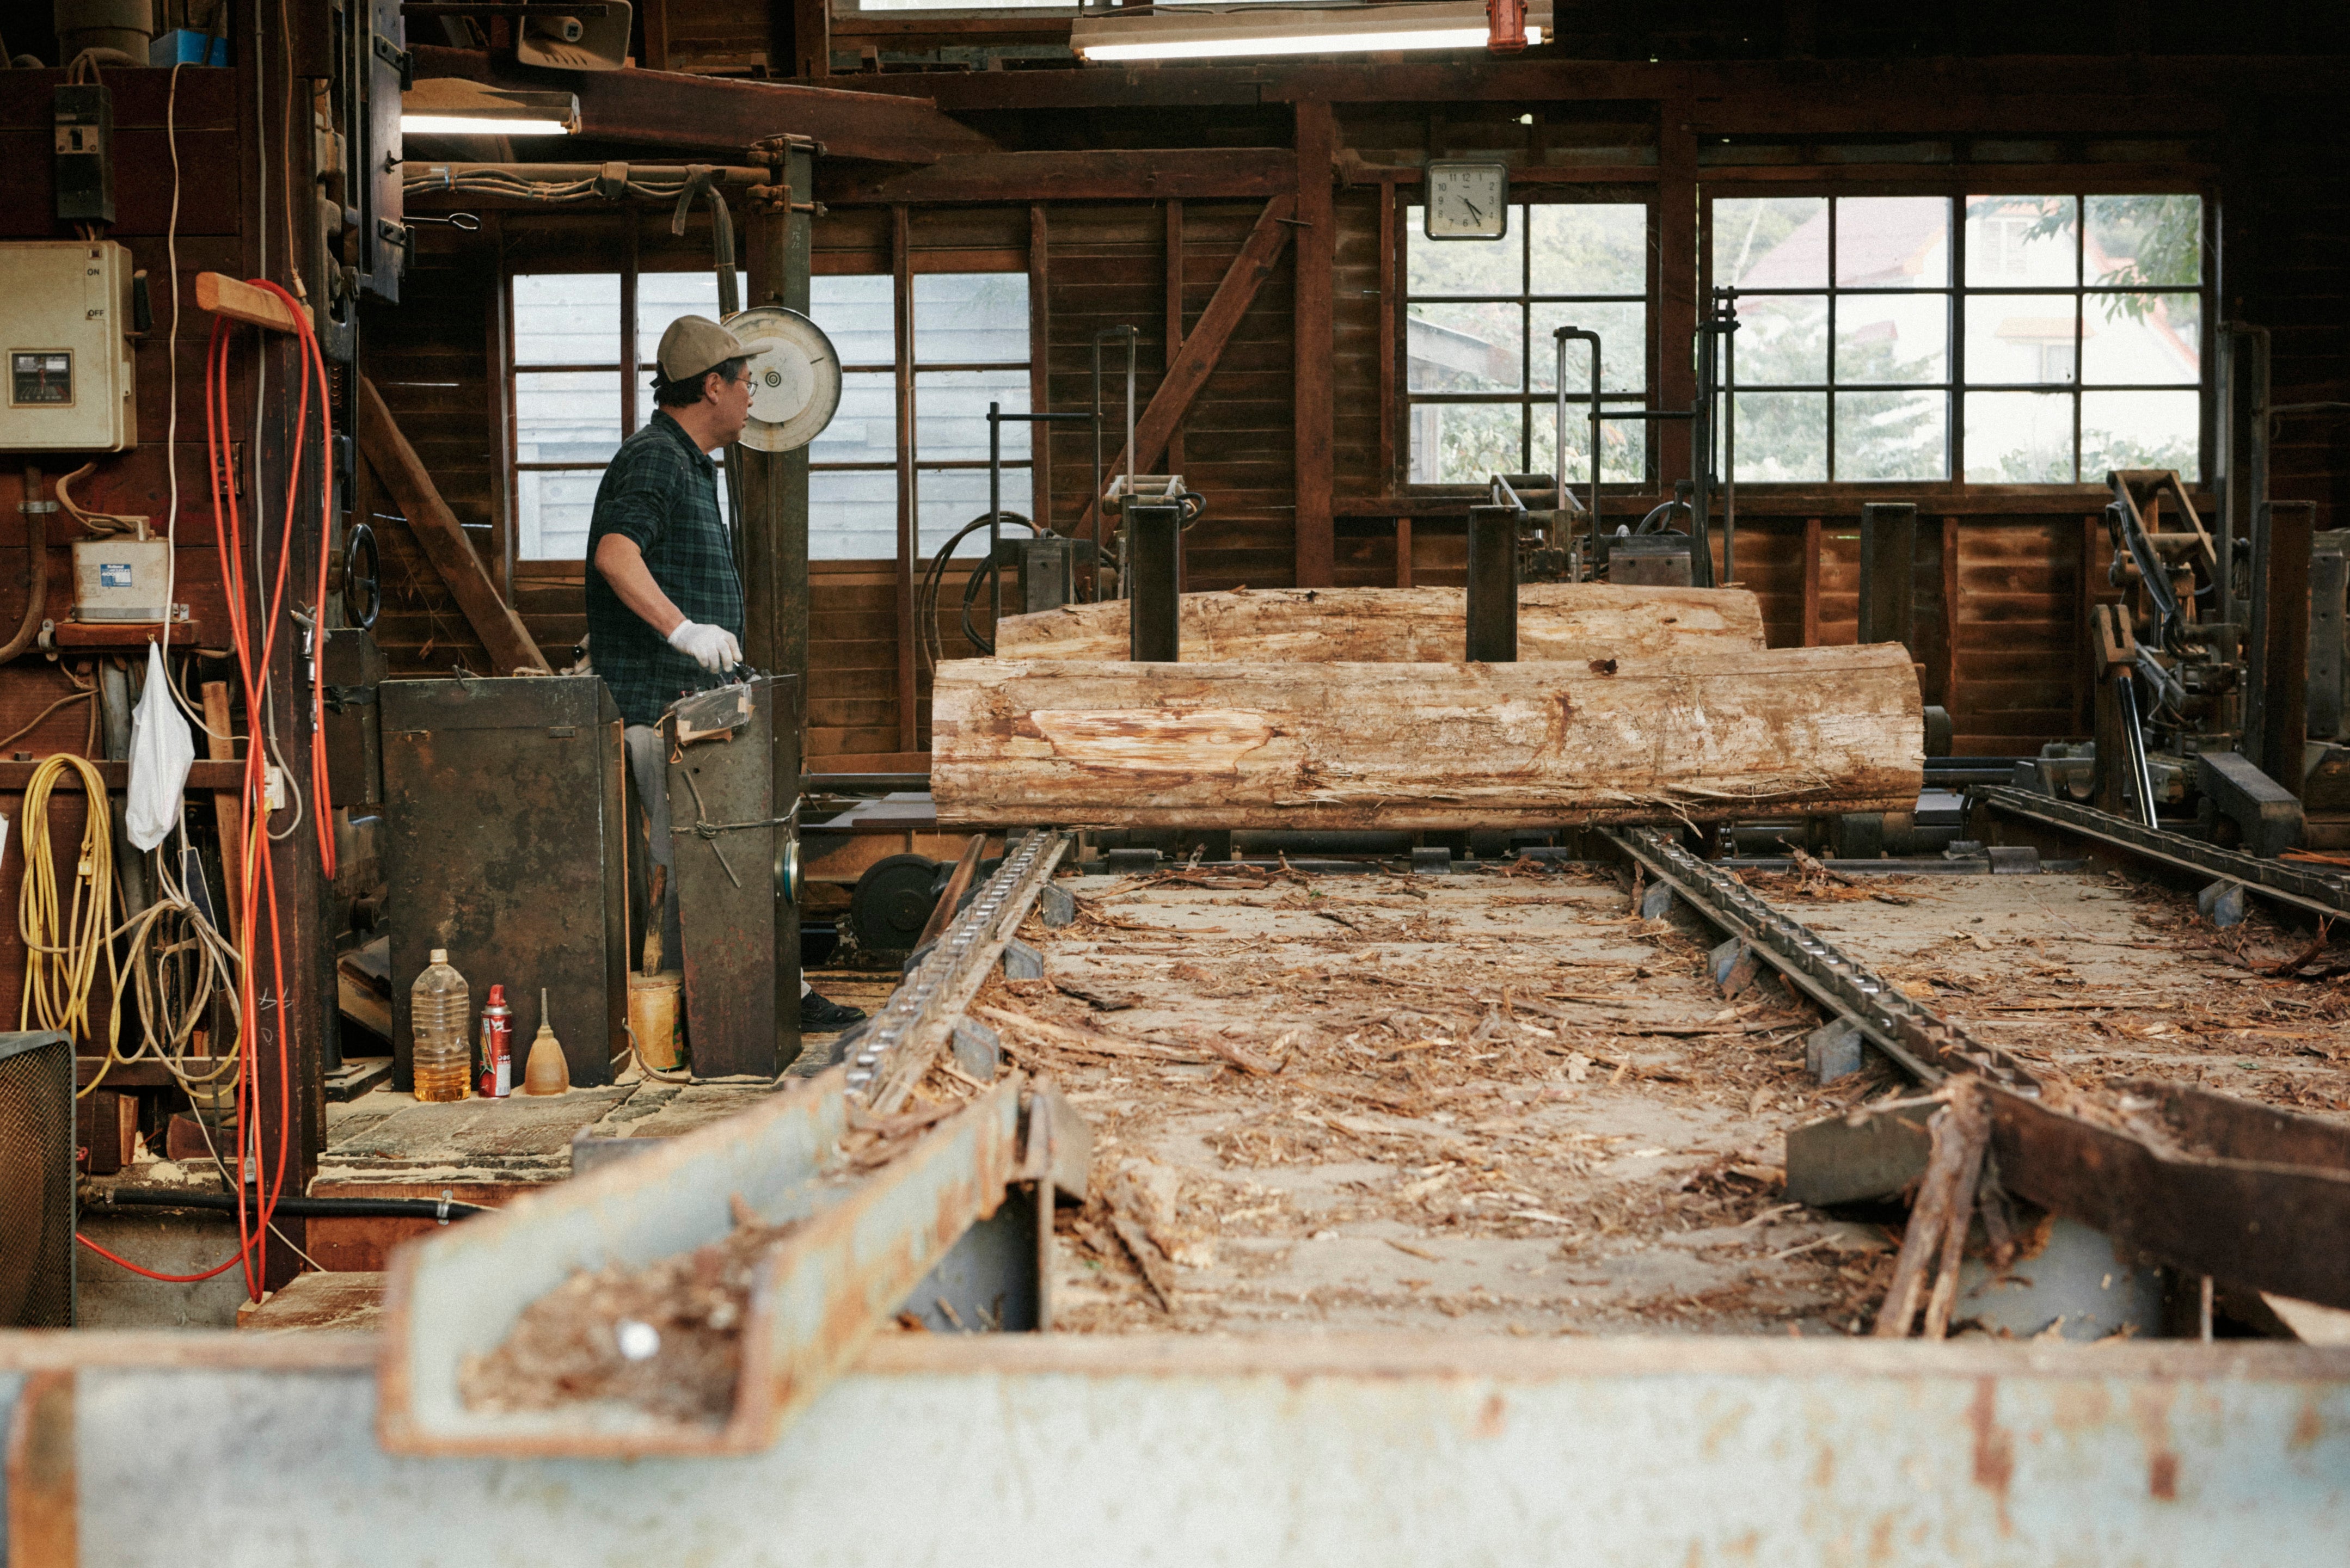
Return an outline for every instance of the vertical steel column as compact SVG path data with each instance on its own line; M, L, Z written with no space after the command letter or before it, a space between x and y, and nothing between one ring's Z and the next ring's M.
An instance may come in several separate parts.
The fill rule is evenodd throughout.
M1181 534L1184 510L1180 503L1141 503L1128 498L1124 508L1130 613L1129 658L1136 662L1176 662L1180 658L1180 618L1181 587Z
M1515 662L1517 659L1517 548L1520 512L1509 506L1471 507L1469 514L1465 659L1471 662Z

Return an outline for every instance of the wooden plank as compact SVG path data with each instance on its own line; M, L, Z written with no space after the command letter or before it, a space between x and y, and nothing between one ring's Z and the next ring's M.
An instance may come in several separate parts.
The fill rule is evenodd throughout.
M1149 404L1138 417L1135 438L1137 472L1148 472L1164 452L1166 441L1217 365L1264 278L1269 276L1289 238L1289 223L1296 205L1293 197L1280 196L1268 202ZM1098 498L1087 498L1076 533L1090 539ZM1122 444L1105 471L1122 473L1128 464Z
M822 187L823 199L831 205L1096 200L1262 199L1295 191L1295 165L1285 148L1171 148L1145 150L990 152L946 157L921 168L843 178Z
M210 271L196 275L196 303L200 309L246 324L292 335L299 329L294 312L275 294L248 283Z
M1395 519L1395 580L1397 588L1409 589L1414 587L1413 534L1413 520L1408 516Z
M941 112L934 101L925 98L844 91L794 83L736 80L648 69L575 73L566 83L578 99L582 138L648 147L698 151L745 148L765 140L794 134L820 140L831 156L925 164L946 155L993 151L993 140ZM454 77L525 89L543 87L527 73L482 52L421 45L411 48L416 78Z
M411 532L497 668L493 673L503 675L523 668L551 674L549 666L510 604L501 596L438 491L431 474L400 431L372 383L362 375L357 385L359 448L409 524Z
M1162 377L1172 370L1185 334L1184 293L1184 234L1183 203L1179 198L1164 202L1164 313L1165 317L1162 352ZM1169 434L1166 470L1178 474L1184 471L1183 424L1179 421Z
M203 792L225 791L234 792L240 790L244 765L239 761L222 762L199 759L192 762L185 788ZM12 759L0 760L0 794L21 794L29 786L33 774L46 758L19 761ZM130 763L120 760L89 759L109 791L128 788ZM80 774L77 768L58 774L52 787L59 794L81 794Z
M931 783L940 826L1056 823L1119 827L1444 828L1735 817L1790 811L1908 810L1923 780L1921 707L1915 668L1898 645L1752 651L1586 664L1567 662L1505 664L1240 662L1176 666L1000 659L953 660L939 670Z
M2073 641L2074 677L2073 699L2074 731L2087 733L2093 716L2095 668L2092 645L2092 615L2096 600L2096 567L2103 554L2103 527L2099 516L2081 517L2079 568Z
M1402 480L1397 467L1397 430L1406 413L1397 395L1400 365L1399 324L1403 307L1396 288L1399 245L1397 197L1394 182L1383 180L1378 188L1378 416L1375 480L1381 491L1395 489ZM1410 587L1408 557L1409 521L1398 519L1399 587Z
M830 0L793 0L790 10L793 29L791 75L814 81L830 77L832 17Z
M1295 421L1295 583L1303 588L1330 585L1333 572L1332 498L1335 487L1334 453L1336 374L1333 358L1336 245L1336 217L1332 189L1336 148L1335 116L1327 100L1305 100L1296 105L1297 254L1294 271Z
M1941 678L1938 685L1939 701L1947 711L1955 701L1957 692L1957 630L1960 603L1959 575L1959 519L1947 515L1941 519L1939 559L1942 622Z
M638 13L641 23L644 55L639 63L642 67L655 71L667 71L670 67L670 53L668 15L668 0L638 0Z
M242 791L241 787L213 791L213 814L220 842L226 908L230 912L229 931L235 936L244 907L244 845L246 836L242 804ZM223 681L203 682L201 692L208 757L214 762L234 763L236 759L227 685Z
M1049 219L1045 203L1034 202L1028 209L1028 256L1030 326L1030 410L1051 411L1048 362L1051 339ZM1031 516L1041 524L1051 528L1053 428L1047 424L1032 430Z
M900 205L891 208L892 238L895 440L897 451L898 545L896 554L896 629L898 644L899 751L920 750L918 724L914 565L920 554L919 519L914 491L914 396L910 216L907 207Z

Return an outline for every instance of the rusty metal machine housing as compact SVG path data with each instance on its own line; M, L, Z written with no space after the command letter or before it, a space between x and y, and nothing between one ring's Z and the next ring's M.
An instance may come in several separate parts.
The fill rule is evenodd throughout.
M612 1055L624 1049L628 961L622 722L608 688L595 676L521 679L392 680L380 686L385 800L383 854L390 927L395 1087L411 1086L409 989L434 948L446 948L478 1004L493 983L504 983L515 1003L518 1036L535 1033L543 988L577 1087L608 1083Z

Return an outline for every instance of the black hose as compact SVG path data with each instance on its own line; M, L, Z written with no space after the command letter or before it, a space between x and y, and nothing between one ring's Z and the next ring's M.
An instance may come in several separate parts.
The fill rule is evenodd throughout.
M273 1212L296 1217L424 1218L448 1221L497 1211L486 1206L443 1199L328 1198L285 1195L272 1206ZM239 1201L229 1193L207 1191L184 1192L150 1189L118 1189L108 1194L98 1206L194 1209L235 1211ZM245 1200L248 1210L257 1210L262 1200L258 1193L249 1193Z
M934 664L944 656L937 633L938 594L946 566L958 545L973 533L989 527L994 519L1028 527L1034 536L1045 537L1048 530L1022 514L1006 510L979 516L965 525L934 554L917 597L916 618L925 650ZM969 619L981 574L975 571L966 586L962 622L965 637L984 654L993 654L993 639L981 639ZM993 573L997 568L992 558L982 570Z

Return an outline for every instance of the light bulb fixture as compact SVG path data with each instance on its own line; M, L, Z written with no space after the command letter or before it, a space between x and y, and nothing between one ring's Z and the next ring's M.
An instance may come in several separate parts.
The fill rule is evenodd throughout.
M420 80L401 95L400 129L403 134L545 136L577 134L580 123L577 96L567 92L502 88L460 78L436 78Z
M1236 11L1168 7L1137 15L1082 14L1074 24L1071 47L1082 60L1094 63L1289 57L1395 51L1485 49L1495 44L1494 26L1484 0L1434 0L1425 3L1299 8L1267 4ZM1525 6L1524 42L1537 46L1550 34L1550 6L1545 0L1531 0Z

